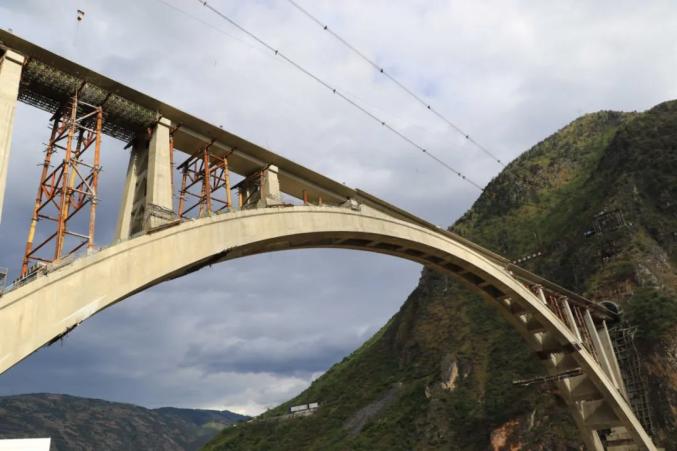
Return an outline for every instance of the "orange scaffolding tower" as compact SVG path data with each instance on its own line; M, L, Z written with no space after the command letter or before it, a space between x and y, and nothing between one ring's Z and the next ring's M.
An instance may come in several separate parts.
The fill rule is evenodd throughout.
M53 116L51 136L46 148L45 155L22 265L22 277L28 276L32 264L43 265L58 261L77 252L85 246L89 249L94 248L94 239L98 180L101 169L100 156L103 121L103 110L101 106L95 106L79 100L79 89L71 99L59 108ZM85 219L83 213L76 217L87 206L89 206L89 219ZM86 231L75 231L87 227ZM36 236L40 241L35 244ZM62 161L57 160L62 154Z
M179 196L178 217L185 219L190 218L191 212L199 217L207 216L220 211L225 211L232 208L230 178L227 155L222 157L209 153L209 144L191 156L178 167L182 174L182 181Z

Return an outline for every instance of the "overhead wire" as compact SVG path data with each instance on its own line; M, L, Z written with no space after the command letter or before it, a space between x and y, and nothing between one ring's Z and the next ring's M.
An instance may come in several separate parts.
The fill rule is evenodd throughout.
M277 58L272 54L248 40L243 39L225 31L221 28L173 4L166 0L153 0L158 3L168 7L176 12L217 32L257 52L275 62L282 65L287 63ZM368 103L368 100L352 91L343 88L343 91L363 104ZM378 110L379 113L385 114L387 112L372 104L368 106L373 110ZM390 114L398 119L403 120L405 119L402 115L394 114Z
M398 130L351 98L347 96L319 77L268 43L252 32L248 30L224 13L214 7L205 0L195 0L199 3L270 51L293 67L329 90L352 106L357 109L406 142L417 149L442 166L470 184L482 192L483 190L482 186L472 180L408 136Z
M274 58L258 47L255 46L250 42L227 32L222 29L195 15L188 12L165 0L154 0L157 2L203 25L251 49L261 53L263 55Z
M286 0L294 7L318 25L364 61L392 82L416 101L444 122L455 131L481 151L502 166L506 166L497 156L484 146L478 142L466 132L418 95L410 88L396 78L364 53L351 44L340 35L331 29L319 19L303 7L293 0Z

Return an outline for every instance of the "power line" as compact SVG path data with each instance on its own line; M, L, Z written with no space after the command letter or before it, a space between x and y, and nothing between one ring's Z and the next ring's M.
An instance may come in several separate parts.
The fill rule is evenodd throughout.
M195 0L199 3L248 36L298 70L307 76L328 89L348 103L399 137L403 140L419 150L445 168L472 185L481 191L484 191L482 187L432 153L427 149L374 114L361 105L332 86L328 83L293 60L277 49L272 46L256 35L245 28L225 14L212 6L205 0Z
M195 21L200 23L205 26L223 35L248 47L248 48L259 52L267 57L274 58L268 54L258 47L254 46L251 42L246 41L229 33L198 17L180 8L165 0L154 0L157 2Z
M268 52L264 49L248 40L238 37L211 23L174 5L166 0L153 0L163 5L186 17L207 27L245 46L251 50L254 50L272 61L274 61L278 64L285 64L287 63L276 58L275 55ZM366 101L353 91L349 91L344 89L344 91L353 98L359 100L363 104L368 102ZM374 109L378 110L379 112L384 113L380 108L370 105ZM402 116L397 115L394 115L402 119Z
M377 64L377 63L347 41L341 36L332 30L325 24L293 0L286 0L290 3L297 9L321 27L354 53L380 73L390 80L402 90L449 126L477 148L501 165L505 166L502 161L484 146L479 143L475 140L467 133L444 115L429 104L412 90L389 73L382 67Z

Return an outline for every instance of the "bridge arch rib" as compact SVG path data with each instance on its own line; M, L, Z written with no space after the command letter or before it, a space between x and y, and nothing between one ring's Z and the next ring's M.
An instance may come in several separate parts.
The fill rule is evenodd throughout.
M297 206L238 211L185 222L121 242L65 265L7 293L0 300L0 373L15 365L35 351L96 313L158 283L184 275L207 265L244 256L287 249L315 247L334 247L358 249L388 254L416 261L452 276L479 293L500 312L541 358L551 375L573 370L581 373L557 382L589 449L603 449L597 430L615 428L625 432L640 449L656 449L636 418L609 371L605 371L591 351L582 344L579 330L570 327L547 306L547 302L512 275L509 270L462 243L442 233L392 217L364 205L358 210L339 207Z

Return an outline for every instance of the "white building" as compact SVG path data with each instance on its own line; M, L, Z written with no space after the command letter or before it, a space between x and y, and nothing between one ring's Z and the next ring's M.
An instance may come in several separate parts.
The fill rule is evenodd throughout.
M0 440L0 451L49 451L51 444L51 438L39 438L37 439L4 439Z

